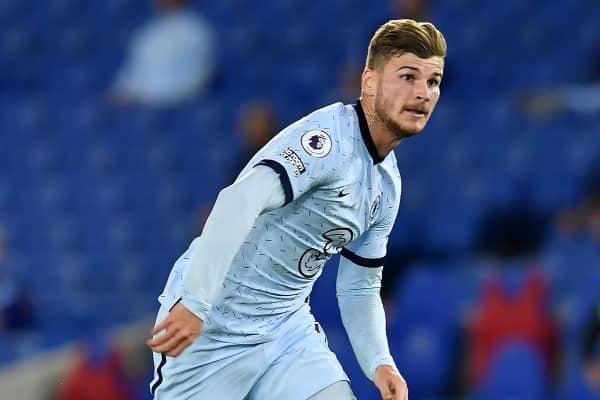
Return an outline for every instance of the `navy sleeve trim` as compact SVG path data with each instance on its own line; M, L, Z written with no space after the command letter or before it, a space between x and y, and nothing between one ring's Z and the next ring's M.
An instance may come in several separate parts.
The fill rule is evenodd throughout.
M172 311L175 306L181 302L182 298L180 296L177 301L170 307L169 312Z
M274 170L278 174L284 191L285 199L284 206L291 202L293 199L293 192L290 180L286 170L279 162L272 160L268 159L264 159L256 164L255 166L260 165L268 166Z
M385 261L385 256L380 258L366 258L358 255L343 247L340 254L347 259L352 262L360 266L371 268L377 268L382 267Z

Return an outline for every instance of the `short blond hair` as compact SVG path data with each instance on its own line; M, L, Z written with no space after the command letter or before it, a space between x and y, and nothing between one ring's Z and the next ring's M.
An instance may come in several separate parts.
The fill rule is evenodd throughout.
M412 53L421 58L429 58L433 56L446 57L447 47L446 41L443 35L432 23L426 22L419 22L409 19L400 19L398 20L391 20L381 26L374 34L369 44L366 62L366 68L373 70L379 69L389 61L390 57L399 56L405 53Z

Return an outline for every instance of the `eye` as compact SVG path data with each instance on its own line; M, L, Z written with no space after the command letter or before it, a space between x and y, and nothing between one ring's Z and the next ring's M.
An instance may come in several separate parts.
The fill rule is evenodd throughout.
M427 81L428 86L434 88L432 87L436 87L440 85L440 81L436 79L431 79Z
M403 74L405 75L401 75L401 79L402 79L408 82L413 82L415 79L413 75L411 74Z

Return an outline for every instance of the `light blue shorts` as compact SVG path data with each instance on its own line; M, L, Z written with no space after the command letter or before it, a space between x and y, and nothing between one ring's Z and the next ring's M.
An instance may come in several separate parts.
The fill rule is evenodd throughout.
M240 344L220 342L201 335L179 357L169 357L154 352L155 376L150 386L156 400L306 400L318 392L336 382L349 380L336 357L328 347L324 332L314 320L311 314L307 313L298 324L279 337L269 342L257 344ZM168 313L168 308L162 305L156 321L162 321Z

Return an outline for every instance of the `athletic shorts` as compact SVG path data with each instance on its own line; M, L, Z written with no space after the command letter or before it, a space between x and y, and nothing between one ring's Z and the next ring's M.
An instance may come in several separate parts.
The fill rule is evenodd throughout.
M155 370L154 378L150 385L155 400L306 400L323 389L339 381L349 381L336 357L328 347L326 337L322 329L310 313L306 313L284 333L272 341L256 344L240 344L218 341L201 335L177 357L169 357L157 353L153 354ZM170 306L163 305L158 313L157 322L161 321L167 316Z

